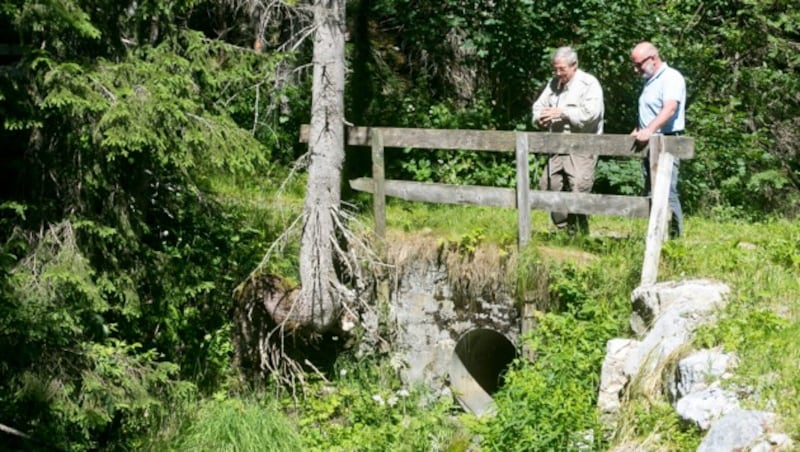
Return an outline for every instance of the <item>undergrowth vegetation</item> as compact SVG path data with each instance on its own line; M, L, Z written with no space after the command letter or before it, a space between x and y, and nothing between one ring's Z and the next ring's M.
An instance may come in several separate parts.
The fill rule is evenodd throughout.
M553 231L546 213L533 211L533 236L529 245L518 257L517 290L521 293L545 283L546 303L535 315L537 327L526 334L517 345L526 353L509 368L504 387L496 394L497 416L477 419L463 411L452 398L421 387L406 387L398 378L396 363L380 352L368 357L348 352L338 358L334 373L313 377L300 393L249 391L233 378L212 398L199 397L191 387L171 388L169 409L154 399L125 399L154 385L165 385L177 368L157 364L153 355L124 356L139 345L111 342L112 347L86 349L85 358L98 360L97 377L105 378L103 371L140 373L146 380L123 379L117 393L104 394L105 387L82 383L86 395L113 399L119 407L94 421L87 417L86 432L121 413L151 413L148 422L123 426L124 431L153 432L130 444L150 450L218 449L222 450L466 450L476 447L487 450L561 450L582 447L601 451L623 442L633 442L664 450L690 450L698 445L702 433L680 422L667 401L656 398L632 399L625 408L625 422L614 432L604 431L595 408L600 368L608 339L629 336L630 292L638 284L646 230L644 220L603 217L591 218L592 235L575 237ZM800 314L798 264L800 225L789 220L771 219L756 223L724 217L707 219L689 216L684 237L664 244L659 279L712 278L731 285L731 303L719 316L718 323L702 328L697 334L697 347L721 347L740 356L742 362L730 384L751 389L746 405L779 412L786 432L800 431L800 411L795 404L800 386L798 327ZM401 232L425 231L466 254L487 243L498 245L508 253L516 253L516 218L513 210L416 204L391 201L388 207L389 228ZM229 237L235 245L238 233L264 248L270 242L257 233L267 225L288 224L300 209L298 180L278 194L258 184L242 185L215 181L216 198L226 210L239 212L239 229ZM86 264L70 247L66 229L54 229L62 254L41 271L38 283L8 280L14 287L33 287L25 297L42 297L46 290L70 290L76 303L104 310L91 282L69 278L57 268ZM211 335L203 339L220 351L208 350L225 367L228 339ZM18 381L30 395L48 391L37 379ZM32 339L48 333L25 327ZM264 209L266 204L285 206L280 209Z
M284 401L291 416L295 417L304 440L305 450L322 451L348 451L353 450L374 451L391 450L406 451L429 450L451 450L459 444L466 444L470 440L454 417L457 413L451 399L436 397L425 388L404 386L398 377L397 370L389 360L372 358L360 359L355 356L344 356L332 381L319 380L306 389L305 397L298 405L291 400Z
M592 218L593 235L578 238L552 232L545 213L533 212L534 238L519 259L517 280L534 282L546 274L547 309L535 312L536 328L528 332L517 345L525 352L509 369L503 386L495 396L497 415L479 418L464 412L451 398L422 387L404 387L389 356L377 354L369 358L348 354L341 356L334 373L314 380L301 396L282 395L282 414L291 420L304 447L310 450L471 450L567 450L583 447L593 450L606 450L617 444L638 444L656 450L692 450L700 443L702 432L681 422L669 402L656 396L632 398L624 408L623 422L610 432L599 421L596 402L599 373L608 339L629 336L630 291L638 285L646 228L645 221L602 217ZM731 301L716 323L702 328L697 334L696 347L719 347L740 357L741 363L729 385L750 389L744 405L779 413L786 433L800 431L800 412L795 403L800 385L798 330L800 307L795 245L800 226L784 219L753 223L688 217L686 237L665 244L659 279L711 278L731 285ZM515 226L514 211L468 207L448 207L392 202L389 207L389 227L410 231L421 230L441 238L441 243L456 243L463 252L486 243L504 243L510 253ZM245 416L237 422L250 423Z
M381 352L366 357L351 351L340 356L333 373L312 378L301 393L262 394L263 402L234 393L184 408L199 414L185 417L183 427L173 433L169 446L178 450L190 444L217 444L221 449L248 450L255 440L270 445L283 438L275 450L291 450L299 443L304 450L473 450L568 450L580 447L602 451L619 444L637 444L657 450L693 450L699 443L703 433L682 423L667 400L652 396L631 398L623 409L623 420L614 432L604 429L596 409L597 385L608 339L629 336L630 292L638 284L646 226L645 221L594 216L591 237L573 237L552 232L545 213L533 212L534 239L518 258L518 281L528 281L519 290L532 289L545 273L547 304L535 313L536 326L516 344L525 352L510 367L503 386L495 396L497 415L477 419L464 411L452 398L423 387L408 387L398 379L397 364ZM795 294L799 291L793 241L800 229L794 222L779 220L752 223L688 217L686 237L667 243L662 256L661 279L710 278L726 282L732 288L731 301L715 324L704 327L697 334L696 347L720 347L741 357L735 378L726 383L750 390L746 406L778 412L786 432L799 431L800 411L793 402L798 396L800 377L796 364L800 348L796 343L800 307ZM502 244L513 253L514 211L469 207L446 207L393 202L389 206L389 228L410 231L424 230L465 252L487 243ZM282 427L268 439L255 433L259 428L273 432ZM277 424L259 427L267 417ZM224 415L234 409L238 416Z
M259 400L250 395L244 395L240 398L232 398L222 394L209 399L199 402L185 418L186 427L172 444L153 444L153 450L172 448L176 450L203 450L226 451L230 450L278 452L301 449L304 444L290 419L283 414L278 406L268 398Z
M382 349L369 356L350 351L338 357L331 372L310 372L302 389L243 382L234 364L233 290L260 264L293 284L298 282L298 240L277 241L302 213L307 157L296 136L311 111L311 28L307 28L311 2L208 1L0 0L0 318L0 426L19 430L19 435L1 431L0 447L27 450L519 450L603 449L631 441L657 450L687 450L698 444L700 433L681 424L665 401L653 398L630 400L625 423L612 436L601 428L595 410L598 372L608 338L627 337L631 290L638 284L646 224L641 220L595 217L589 238L553 233L546 213L534 212L532 242L517 256L516 215L510 210L389 202L387 216L391 233L426 233L437 245L468 256L489 243L518 268L508 279L521 300L533 291L540 296L533 329L516 344L527 352L509 368L505 386L496 396L497 416L478 420L464 412L449 395L404 385L397 376L398 364ZM685 237L663 247L660 279L713 278L731 285L731 302L715 323L698 331L697 347L721 347L742 359L732 384L746 389L748 406L776 411L795 440L800 442L800 345L800 224L793 219L800 211L800 120L798 30L800 11L785 1L686 0L681 2L597 1L372 0L348 2L346 117L358 125L461 129L529 130L531 101L552 75L548 56L557 45L575 45L582 67L602 80L606 102L606 133L628 133L634 122L639 83L627 57L635 42L650 35L667 61L687 75L689 135L696 138L696 156L681 165L681 192L688 216ZM512 153L395 149L386 152L386 174L393 178L513 187ZM597 193L638 194L643 186L639 164L604 158L597 167ZM370 196L349 194L347 209L369 224ZM350 150L346 171L367 173L369 154ZM545 160L541 155L530 160L533 181ZM262 260L269 250L279 248L278 258Z
M663 450L691 450L697 446L703 433L681 422L667 401L656 398L633 399L625 409L624 423L612 434L603 431L596 413L597 384L607 340L617 337L629 337L630 294L639 281L646 228L644 221L618 218L593 217L591 237L573 237L552 232L545 214L535 212L533 240L519 259L519 280L534 281L547 272L548 310L536 313L536 328L523 337L520 344L534 360L519 359L508 372L505 387L494 397L498 405L497 416L469 424L487 450L568 450L582 445L601 451L619 443L629 442ZM800 318L800 280L797 263L800 225L789 220L771 219L756 223L722 218L689 218L685 238L667 242L662 253L659 280L707 278L727 283L732 289L729 306L719 314L718 322L702 328L697 334L696 347L719 347L740 357L741 364L729 385L750 391L744 405L757 409L774 410L782 416L786 433L799 431L797 401L800 376L796 361L800 348L795 342ZM412 224L453 239L474 237L479 232L481 239L507 243L516 225L513 212L480 208L416 206L398 202L389 214L396 226L406 229Z

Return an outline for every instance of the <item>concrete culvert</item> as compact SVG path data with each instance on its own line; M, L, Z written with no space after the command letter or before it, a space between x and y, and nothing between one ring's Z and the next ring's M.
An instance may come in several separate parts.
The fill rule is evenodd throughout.
M504 374L508 367L516 356L516 349L514 345L506 336L492 329L475 329L464 334L457 343L452 355L449 374L451 387L457 399L464 409L480 416L494 409L494 402L491 396L502 386Z

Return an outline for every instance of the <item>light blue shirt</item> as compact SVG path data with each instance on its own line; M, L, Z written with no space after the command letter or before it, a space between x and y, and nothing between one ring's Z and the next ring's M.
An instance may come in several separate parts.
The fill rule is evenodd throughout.
M661 68L655 75L646 81L639 99L639 129L644 129L658 114L662 109L665 101L674 100L678 102L676 111L672 118L656 132L665 134L685 130L686 87L684 78L680 72L668 66L666 62L662 62Z

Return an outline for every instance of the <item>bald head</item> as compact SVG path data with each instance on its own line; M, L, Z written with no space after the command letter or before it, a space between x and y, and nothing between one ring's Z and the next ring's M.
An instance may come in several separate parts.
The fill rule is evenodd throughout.
M652 43L644 41L646 42L641 42L634 47L631 53L631 58L637 61L647 57L653 57L658 56L658 50Z
M650 79L658 70L661 66L661 62L658 50L652 43L644 41L636 45L631 52L631 58L635 71L641 75L644 79Z

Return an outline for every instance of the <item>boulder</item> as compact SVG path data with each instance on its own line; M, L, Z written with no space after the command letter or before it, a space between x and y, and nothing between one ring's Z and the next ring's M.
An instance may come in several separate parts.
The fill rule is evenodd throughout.
M731 372L737 364L737 359L735 355L730 353L724 353L718 350L698 350L680 360L674 372L667 382L670 400L676 401L693 392L704 390L715 381L727 379L732 376Z

